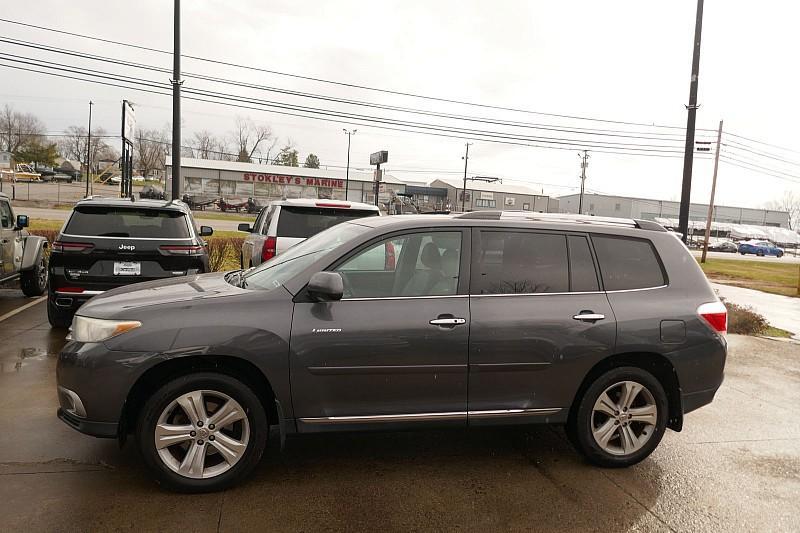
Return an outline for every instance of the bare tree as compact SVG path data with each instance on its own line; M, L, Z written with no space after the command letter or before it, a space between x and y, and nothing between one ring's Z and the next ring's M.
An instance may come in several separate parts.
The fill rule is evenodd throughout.
M87 151L87 132L86 128L75 126L70 126L65 131L65 135L61 137L58 143L59 153L65 158L80 161L85 168ZM118 152L106 142L107 134L103 128L97 128L92 131L91 148L91 157L93 169L97 169L97 164L100 159L114 160L119 157Z
M138 169L144 177L151 175L154 170L163 170L165 166L167 147L169 144L169 136L165 131L154 129L149 130L145 129L137 129L134 141L134 167Z
M0 114L0 149L11 152L17 152L27 144L32 143L44 144L44 140L43 136L46 130L44 123L37 117L30 113L23 113L16 111L10 106L6 104Z
M237 160L241 162L250 162L255 154L260 153L259 148L262 143L269 142L273 137L270 126L256 124L252 119L240 116L236 118L235 128L232 133L232 137L237 155Z
M800 195L796 194L790 190L786 190L780 198L766 203L764 208L787 212L789 215L789 229L796 230L800 230Z
M235 158L231 155L228 143L224 138L218 138L206 129L195 133L191 142L193 150L193 157L216 160L231 160Z

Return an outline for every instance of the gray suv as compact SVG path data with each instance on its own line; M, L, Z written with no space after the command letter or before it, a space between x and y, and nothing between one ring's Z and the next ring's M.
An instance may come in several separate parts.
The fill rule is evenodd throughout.
M237 482L255 467L264 451L270 425L281 435L332 431L543 423L564 425L572 443L592 463L606 467L625 467L645 459L659 443L666 429L681 430L685 414L711 402L724 377L727 313L689 252L675 236L653 222L560 215L482 212L451 216L373 217L342 223L316 235L255 269L139 284L106 292L81 307L73 322L71 337L58 359L59 418L77 430L99 437L124 439L131 434L159 483L171 489L190 492L216 490Z

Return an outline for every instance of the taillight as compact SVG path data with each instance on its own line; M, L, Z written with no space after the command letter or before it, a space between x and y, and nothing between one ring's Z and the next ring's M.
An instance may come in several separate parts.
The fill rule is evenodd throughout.
M84 289L83 288L75 287L61 287L56 289L55 288L56 292L65 293L83 293Z
M697 314L715 331L723 335L727 333L727 310L723 303L717 300L716 302L704 303L697 308Z
M79 252L77 253L88 251L95 247L90 243L79 243L73 242L55 241L52 245L52 251L59 252Z
M159 251L167 255L201 255L204 249L202 245L159 245Z
M396 268L396 258L395 249L393 243L387 241L385 244L385 271L394 271Z
M276 256L277 237L271 236L264 241L261 254L261 259L262 263L267 261L272 258Z
M344 203L324 202L317 202L316 201L315 206L320 207L340 208L344 208L346 209L351 207L352 206L348 203Z

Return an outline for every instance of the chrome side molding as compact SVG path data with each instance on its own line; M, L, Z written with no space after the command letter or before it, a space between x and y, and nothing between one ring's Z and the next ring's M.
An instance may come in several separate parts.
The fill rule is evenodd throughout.
M419 413L376 415L339 416L325 417L302 417L297 419L303 423L312 424L364 423L385 422L400 422L453 420L473 418L485 418L527 416L542 416L555 414L563 410L561 408L521 408L517 409L483 410L451 412Z

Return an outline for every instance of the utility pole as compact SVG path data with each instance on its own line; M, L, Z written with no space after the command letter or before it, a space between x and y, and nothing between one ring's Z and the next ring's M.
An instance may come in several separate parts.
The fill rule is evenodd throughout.
M89 117L88 121L87 142L87 155L86 159L87 163L86 168L86 191L85 196L88 197L89 195L89 187L91 176L91 132L92 110L93 103L91 100L89 103Z
M697 4L696 21L693 48L692 71L690 83L690 90L686 134L683 176L679 217L679 231L682 235L683 242L687 243L693 163L693 158L695 139L695 133L698 83L703 11L704 0L698 0Z
M356 134L357 130L348 131L347 129L343 129L344 133L348 136L347 161L346 173L345 194L345 201L347 198L349 187L349 173L350 159L351 137L352 135Z
M720 120L717 139L712 182L711 194L709 203L705 233L705 241L701 258L701 263L705 263L710 235L714 207L716 183L717 181L718 165L720 149L723 124L723 120Z
M465 161L464 172L463 188L462 195L462 213L465 212L466 187L467 185L467 174L468 162L469 146L473 143L466 143L466 150L465 155L462 159Z
M586 175L586 169L588 165L588 158L589 160L588 150L584 150L582 155L578 153L579 157L581 157L581 183L579 201L579 213L577 214L582 214L582 208L583 204Z
M180 69L180 0L174 0L174 40L173 63L173 78L171 81L173 88L172 162L172 175L171 198L173 200L180 198L181 153L181 130L180 89L182 82L180 78L181 74Z

